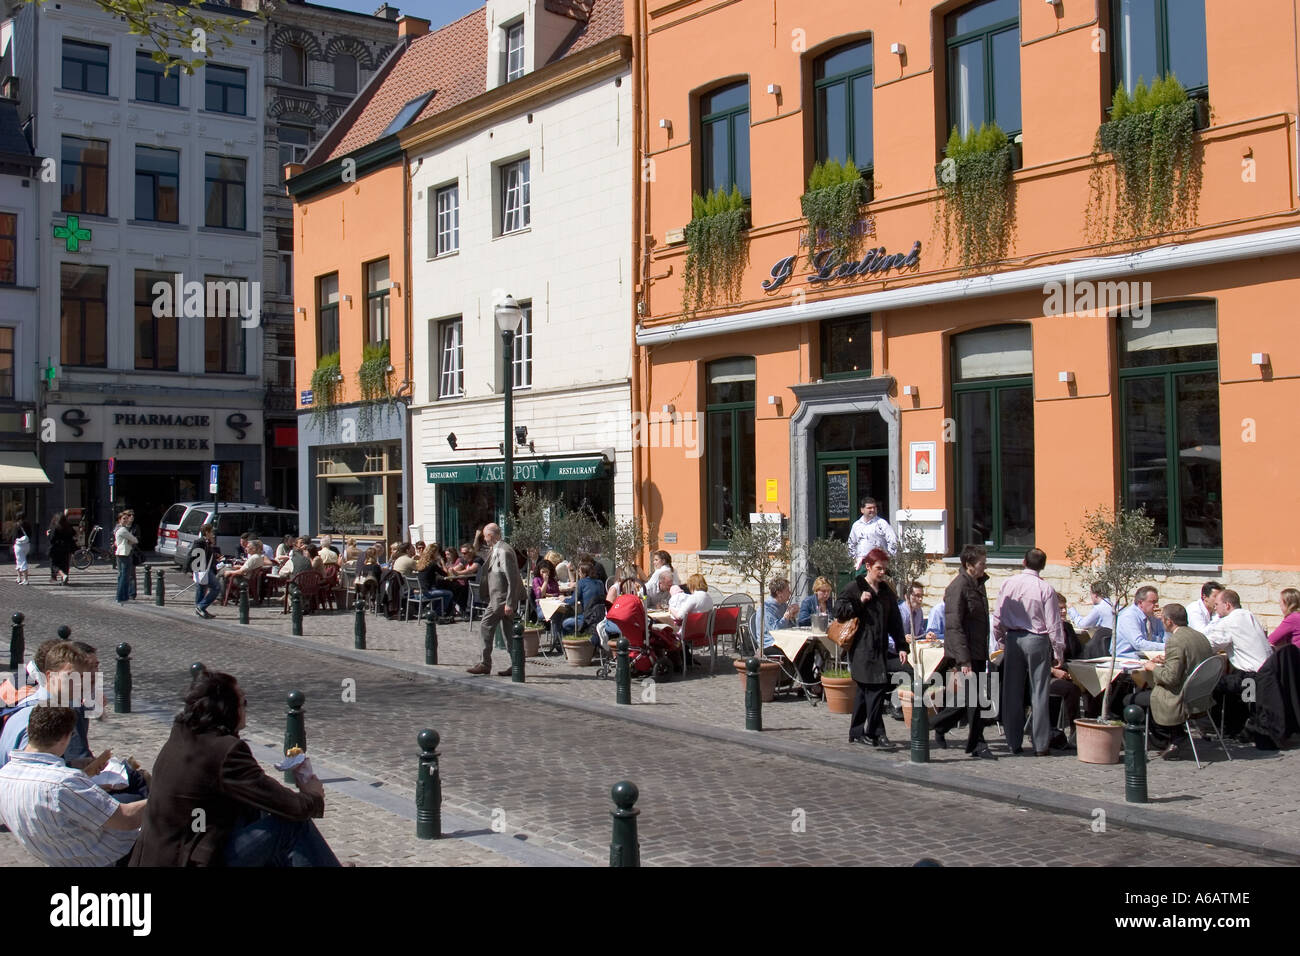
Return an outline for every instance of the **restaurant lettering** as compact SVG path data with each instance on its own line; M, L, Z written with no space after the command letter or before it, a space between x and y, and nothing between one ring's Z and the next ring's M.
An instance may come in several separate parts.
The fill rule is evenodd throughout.
M148 428L191 429L210 428L211 416L195 414L117 413L113 415L113 425L128 428ZM185 451L210 451L210 437L192 438L178 436L168 437L130 437L123 435L117 438L114 450Z
M812 260L813 271L806 280L811 284L878 274L893 270L918 266L920 259L921 243L918 239L908 254L897 253L889 254L883 246L869 250L860 260L842 261L842 253L834 249L823 250L815 255ZM761 282L765 292L775 292L791 278L800 255L796 254L779 260L771 267L770 278Z

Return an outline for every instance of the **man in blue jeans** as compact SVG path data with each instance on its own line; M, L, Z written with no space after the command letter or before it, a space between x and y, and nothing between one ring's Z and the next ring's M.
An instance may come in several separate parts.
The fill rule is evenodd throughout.
M213 524L207 523L202 526L199 537L192 546L190 553L189 569L192 573L195 584L195 601L196 615L205 618L214 618L207 609L218 597L218 579L214 570L214 565L218 556L215 544L215 530Z

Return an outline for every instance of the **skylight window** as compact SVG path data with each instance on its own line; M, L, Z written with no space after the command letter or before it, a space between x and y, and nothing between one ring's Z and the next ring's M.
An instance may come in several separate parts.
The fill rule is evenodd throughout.
M434 92L429 91L416 97L405 104L392 121L384 130L381 136L386 136L397 132L403 129L416 117L426 104Z

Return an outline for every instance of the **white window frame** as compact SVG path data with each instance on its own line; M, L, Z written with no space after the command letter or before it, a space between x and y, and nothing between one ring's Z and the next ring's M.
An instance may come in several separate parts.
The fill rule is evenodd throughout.
M438 395L439 399L463 397L464 390L463 318L456 318L438 322L440 367Z
M503 54L503 82L510 82L524 76L526 70L524 22L520 20L514 23L501 27L504 33Z
M458 182L433 190L433 238L430 259L459 251L459 199Z
M522 231L530 227L531 219L531 207L530 157L526 156L520 159L500 165L501 235Z
M512 388L516 390L532 388L533 380L533 315L531 302L520 303L520 308L523 313L523 319L519 330L513 338L512 371Z

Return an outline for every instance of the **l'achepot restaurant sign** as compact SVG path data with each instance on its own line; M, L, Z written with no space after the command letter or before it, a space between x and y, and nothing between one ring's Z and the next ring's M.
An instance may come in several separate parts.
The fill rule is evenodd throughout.
M812 271L805 280L811 285L836 280L880 275L890 270L919 266L921 247L921 242L916 240L909 254L895 253L890 255L883 246L871 249L860 260L842 261L842 254L837 250L829 249L816 253L812 259ZM777 261L770 270L770 277L762 282L763 290L770 293L775 291L793 277L794 268L803 254L796 254Z
M572 481L603 477L606 464L604 457L575 459L545 459L513 462L513 482ZM458 483L501 482L504 476L504 462L433 465L426 466L426 479L428 483Z

